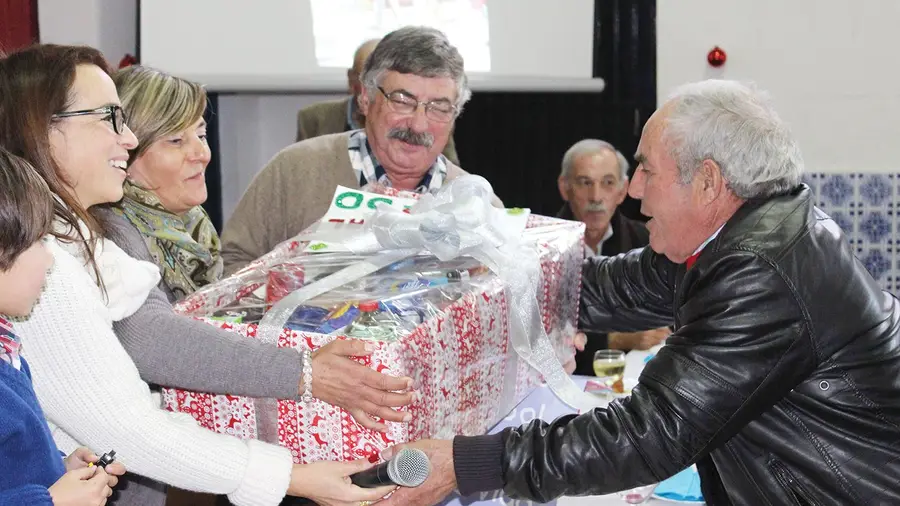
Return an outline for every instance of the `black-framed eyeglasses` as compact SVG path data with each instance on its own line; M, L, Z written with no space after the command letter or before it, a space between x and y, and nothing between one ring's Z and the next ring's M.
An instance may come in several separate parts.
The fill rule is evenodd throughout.
M61 118L90 115L106 115L103 120L110 122L115 133L119 135L123 134L127 118L121 106L117 105L109 105L98 108L87 110L67 111L54 114L53 118Z
M412 114L417 110L420 105L424 106L426 117L435 121L445 123L453 120L457 114L459 109L445 100L438 100L426 102L419 101L405 92L399 90L388 93L379 85L378 90L387 98L390 108L395 112L403 114Z

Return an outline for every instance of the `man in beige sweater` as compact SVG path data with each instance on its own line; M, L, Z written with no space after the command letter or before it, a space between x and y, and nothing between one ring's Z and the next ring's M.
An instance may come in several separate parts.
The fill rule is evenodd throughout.
M226 273L231 273L273 249L277 244L296 235L325 214L337 184L357 189L372 184L421 193L436 191L445 182L466 173L441 154L450 137L454 122L471 95L460 54L441 31L425 27L405 27L388 34L379 42L366 62L362 76L362 88L359 104L367 119L363 129L317 137L293 144L276 155L254 179L225 226L222 236L222 254Z

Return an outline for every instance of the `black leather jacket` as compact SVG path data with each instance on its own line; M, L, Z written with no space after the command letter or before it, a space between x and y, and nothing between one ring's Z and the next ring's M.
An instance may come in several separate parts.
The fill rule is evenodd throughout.
M591 259L585 263L581 310L582 328L630 332L670 324L674 313L675 332L655 358L648 362L631 396L581 416L563 417L551 423L537 422L493 436L458 438L454 443L455 464L461 492L501 485L509 495L545 501L561 495L601 494L661 480L696 462L708 505L900 505L900 307L896 298L882 291L853 254L837 224L813 206L809 189L802 185L790 194L745 204L706 248L689 272L647 248L609 259Z

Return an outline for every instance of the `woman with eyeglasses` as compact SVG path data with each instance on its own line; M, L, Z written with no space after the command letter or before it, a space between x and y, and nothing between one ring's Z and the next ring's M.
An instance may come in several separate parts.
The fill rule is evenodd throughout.
M293 385L276 392L282 379L265 374L280 361L300 369L297 359L280 355L291 350L276 350L173 314L158 286L160 270L152 263L132 257L112 240L123 225L102 208L122 199L129 152L139 145L129 128L105 61L99 51L84 47L38 45L0 59L0 145L32 163L56 196L54 231L47 245L56 260L43 293L31 316L18 324L27 358L37 372L34 386L60 449L67 452L83 444L98 452L114 449L122 463L140 477L123 486L118 504L163 505L165 484L189 490L225 494L236 505L277 505L285 494L310 498L321 504L356 504L382 497L389 489L362 489L350 484L347 476L370 466L365 462L293 465L289 450L253 440L245 441L201 429L190 417L161 410L159 396L152 394L148 382L204 390L255 390L258 396L295 396L300 374L293 374ZM152 315L129 326L123 324L149 311Z

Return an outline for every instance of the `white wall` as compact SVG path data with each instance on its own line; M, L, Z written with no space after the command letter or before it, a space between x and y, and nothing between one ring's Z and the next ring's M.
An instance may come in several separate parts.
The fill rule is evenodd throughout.
M657 1L657 91L660 104L672 89L679 84L709 78L751 80L771 93L776 106L799 140L808 172L896 172L900 166L900 145L896 120L900 115L900 68L895 63L895 51L900 45L900 2L893 0L672 0ZM727 64L715 70L706 63L706 55L716 44L727 52Z
M115 67L124 55L136 53L136 24L137 0L38 0L38 10L40 41L44 43L53 43L75 45L80 44L92 46L102 51L106 58Z

